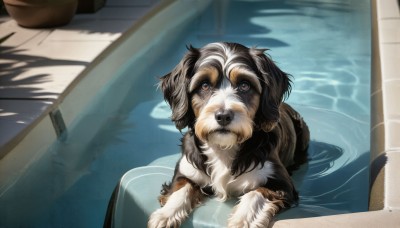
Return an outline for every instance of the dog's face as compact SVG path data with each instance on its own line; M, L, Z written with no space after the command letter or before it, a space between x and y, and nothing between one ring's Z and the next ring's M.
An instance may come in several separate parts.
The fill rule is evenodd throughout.
M193 129L197 137L210 145L217 145L223 148L229 148L237 144L242 143L252 136L254 128L271 131L279 119L279 108L284 96L290 91L290 81L287 75L278 68L264 53L265 49L248 48L239 44L231 43L211 43L200 49L189 47L189 51L171 73L161 78L161 87L165 98L172 108L172 119L179 130L187 126Z

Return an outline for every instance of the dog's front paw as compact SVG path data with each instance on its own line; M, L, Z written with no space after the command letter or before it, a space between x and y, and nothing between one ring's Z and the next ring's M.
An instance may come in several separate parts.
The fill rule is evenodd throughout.
M187 215L181 214L182 215L171 214L170 211L166 211L165 208L161 208L152 213L151 215L148 222L147 227L150 228L162 228L179 227Z
M250 224L245 219L241 218L230 218L228 224L227 228L249 228L250 226Z
M277 206L267 199L266 200L261 193L254 191L248 193L243 196L240 201L234 208L232 213L228 221L228 228L244 228L242 227L260 228L267 227L278 210Z

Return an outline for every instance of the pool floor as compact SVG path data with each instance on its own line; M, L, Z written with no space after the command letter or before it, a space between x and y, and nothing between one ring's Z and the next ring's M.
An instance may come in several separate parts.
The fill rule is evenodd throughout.
M0 227L14 225L22 227L101 227L109 199L114 188L123 174L133 168L147 165L157 160L178 154L181 134L169 119L170 111L156 85L157 78L169 72L179 61L185 52L185 46L189 44L200 47L210 42L221 41L237 42L250 46L269 48L268 52L279 67L293 76L293 90L287 102L293 105L302 115L310 127L312 140L309 151L309 162L292 176L301 195L299 207L281 214L279 218L292 218L364 211L368 210L369 169L370 67L370 0L331 0L317 1L295 0L244 1L216 1L181 33L174 45L165 47L164 54L155 59L143 55L135 58L116 76L124 79L119 85L110 86L109 91L97 108L87 113L82 113L82 121L75 129L71 129L66 140L57 142L45 155L35 162L11 189L0 197ZM104 111L118 96L118 86L124 85L130 88L117 112L109 113ZM106 124L102 124L94 138L85 133L99 124L96 119L107 118ZM145 63L147 67L137 72L137 66Z

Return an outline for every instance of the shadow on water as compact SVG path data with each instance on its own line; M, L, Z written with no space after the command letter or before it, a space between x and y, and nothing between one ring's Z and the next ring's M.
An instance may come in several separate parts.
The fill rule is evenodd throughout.
M311 141L309 148L309 161L301 166L299 170L295 171L292 177L296 187L299 192L300 201L298 207L291 209L278 216L279 219L308 217L343 213L364 211L367 206L366 200L369 192L361 189L367 186L369 175L369 152L360 153L359 157L352 158L343 163L340 158L345 156L352 152L338 146L327 143L315 141ZM360 189L360 191L354 191L354 189Z
M309 157L309 161L305 165L307 169L308 173L307 179L311 180L319 178L324 176L334 165L334 161L343 155L343 149L338 146L333 145L326 143L314 141L311 141L309 147L308 151Z

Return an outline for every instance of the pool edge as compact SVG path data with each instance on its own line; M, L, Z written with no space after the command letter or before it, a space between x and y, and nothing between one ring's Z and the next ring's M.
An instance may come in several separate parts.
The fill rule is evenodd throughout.
M56 142L59 136L56 133L54 124L51 119L51 113L57 110L60 111L63 117L61 121L65 124L67 131L75 126L80 118L79 114L88 108L96 95L125 63L134 55L135 51L140 52L143 46L150 45L151 40L143 36L135 43L135 47L125 48L122 47L137 31L146 27L150 23L156 23L159 29L154 29L153 33L161 32L171 24L181 23L187 17L177 18L174 21L156 17L165 17L165 15L159 15L166 10L178 10L173 5L182 2L175 0L164 0L159 3L146 14L137 21L123 34L100 53L67 87L56 100L54 100L36 117L34 121L9 142L1 147L0 160L0 196L18 180L18 175L28 168L33 161L37 159ZM99 67L102 63L114 57L112 69L110 65L103 67ZM199 9L193 9L182 14L188 15L196 13ZM203 7L212 1L207 0L200 3ZM95 72L101 72L102 78L98 77ZM122 56L119 55L123 52Z
M400 22L400 1L392 0L371 0L372 16L372 27L373 31L372 38L372 57L371 114L371 183L369 208L371 211L380 210L400 210L400 197L397 195L400 190L400 175L396 168L400 165L400 147L398 139L400 136L399 127L396 123L400 121L398 101L395 100L400 94L400 75L398 72L399 66L392 61L393 57L392 52L400 51L400 43L391 41L397 38L389 36L395 32L400 31L399 28L390 29L389 23L394 22ZM386 48L390 47L390 51ZM398 52L396 56L400 56Z
M385 93L388 83L385 83L385 76L384 67L391 63L387 56L383 56L381 48L384 43L380 40L389 34L384 34L381 29L382 23L389 18L393 19L393 15L386 15L390 12L394 13L397 1L397 14L396 19L400 20L400 1L392 0L371 0L371 48L372 52L371 61L371 136L370 188L369 211L365 212L351 213L328 216L283 220L277 221L271 226L276 227L389 227L397 227L400 222L400 198L398 194L400 190L400 174L397 167L400 165L400 148L391 145L388 139L396 137L389 129L398 126L390 126L390 115L388 115L388 106L394 105L392 98L388 97ZM398 69L399 65L394 67ZM398 95L400 91L396 91Z

